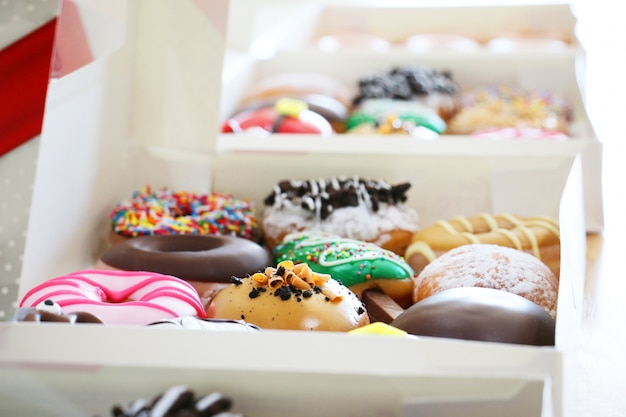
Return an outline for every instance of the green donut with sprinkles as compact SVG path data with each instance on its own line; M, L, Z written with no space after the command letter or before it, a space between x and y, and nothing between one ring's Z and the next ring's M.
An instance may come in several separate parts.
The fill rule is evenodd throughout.
M313 272L328 274L334 279L341 282L360 297L367 290L379 290L386 294L405 309L412 304L412 296L415 279L415 274L412 268L405 262L404 258L392 252L370 243L318 232L298 232L286 236L283 240L275 249L273 255L276 264L285 260L292 260L294 264L307 263Z

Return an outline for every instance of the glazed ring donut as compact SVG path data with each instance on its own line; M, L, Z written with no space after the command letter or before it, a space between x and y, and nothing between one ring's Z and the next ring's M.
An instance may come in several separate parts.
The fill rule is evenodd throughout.
M60 306L64 314L75 312L86 312L95 316L108 325L126 324L135 325L146 325L163 319L188 316L206 317L206 313L197 293L191 285L176 277L150 272L107 271L94 269L79 271L51 279L33 288L25 294L20 303L20 307L35 307L45 300L51 300Z
M247 276L265 268L271 262L268 252L258 244L249 240L232 236L204 235L168 235L166 236L146 236L128 240L110 248L104 253L96 265L96 268L132 271L150 271L175 276L186 281L194 287L206 305L216 292L228 285L232 276Z
M119 202L112 210L110 214L112 228L111 239L112 243L118 243L132 237L154 235L178 235L191 234L214 235L234 235L256 241L259 237L255 212L252 203L246 200L234 198L231 194L210 193L206 194L180 191L173 191L167 188L155 190L148 186L134 192L131 199Z
M521 217L509 214L484 214L474 217L458 217L448 220L441 220L415 233L405 255L405 259L418 275L423 270L425 266L442 254L456 247L472 243L484 243L510 247L530 253L547 265L558 278L560 271L560 234L558 222L552 218L540 216L528 217Z

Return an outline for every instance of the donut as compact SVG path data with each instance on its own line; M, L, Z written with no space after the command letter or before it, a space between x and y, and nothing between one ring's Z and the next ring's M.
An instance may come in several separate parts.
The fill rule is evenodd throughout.
M383 99L366 99L347 118L345 127L346 133L357 134L406 134L417 137L423 137L427 139L434 138L446 131L446 123L435 111L421 103L417 102L382 98Z
M22 308L16 312L16 321L43 323L44 322L79 324L87 323L96 324L102 324L102 321L97 317L90 313L81 311L64 314L60 306L52 300L46 299L34 307Z
M239 133L255 131L264 135L272 133L311 134L325 136L331 136L334 132L333 128L328 120L320 114L310 110L306 102L287 98L282 98L273 103L266 103L253 107L248 107L228 119L222 126L222 133Z
M403 183L392 185L383 180L374 180L357 177L341 177L324 179L294 180L285 180L278 183L264 200L264 209L261 219L261 226L266 244L271 252L289 234L300 231L317 231L372 243L403 256L412 235L417 231L418 213L406 204L406 193L411 183Z
M385 72L371 74L361 77L358 81L359 93L353 98L353 107L356 112L366 99L388 99L418 102L433 110L445 121L449 120L458 110L461 105L461 88L448 71L440 71L424 67L395 67Z
M305 102L309 110L321 116L327 120L335 131L340 132L351 105L353 92L346 84L331 76L319 73L307 71L283 71L261 78L245 93L239 103L235 114L250 109L272 106L280 99L292 99Z
M240 103L244 105L262 100L276 100L286 97L306 101L306 97L313 95L329 97L333 99L347 107L351 104L352 91L346 84L331 76L319 73L307 71L284 71L264 77L257 81L244 95Z
M346 287L328 275L316 273L305 263L295 264L291 260L278 263L276 267L268 267L263 271L244 278L233 278L232 284L218 293L211 302L207 311L208 317L235 320L243 320L256 325L262 329L272 329L345 332L369 324L369 319L366 309L356 295Z
M404 255L405 259L418 275L425 266L442 254L458 246L473 243L487 243L510 247L532 254L548 266L558 278L560 274L560 232L558 222L554 219L544 216L530 216L524 217L504 213L495 215L485 214L473 217L456 217L449 220L440 220L427 227L423 228L413 235L411 242Z
M504 246L489 244L474 243L457 247L445 253L426 266L417 277L415 284L413 296L414 304L445 290L461 287L481 287L507 291L525 298L545 310L552 318L556 318L556 312L559 280L546 265L528 253Z
M568 49L568 44L565 40L552 36L548 34L544 36L540 34L528 35L513 34L509 35L500 36L490 39L486 44L486 48L491 52L502 53L523 51L542 52L559 52Z
M458 112L448 122L447 134L464 135L474 135L497 128L538 129L551 133L559 133L567 134L573 118L572 108L568 100L562 95L543 89L531 89L518 86L498 85L490 85L469 89L463 92L462 105Z
M111 417L142 417L151 416L155 417L159 416L166 417L210 417L214 416L227 417L243 417L243 414L235 413L230 411L233 406L233 400L221 393L216 391L204 396L197 396L195 392L189 387L185 385L176 385L169 388L149 401L142 398L135 399L125 406L117 404L111 408Z
M406 39L405 45L411 52L418 53L437 51L448 51L465 53L470 52L474 52L480 49L481 45L476 39L466 36L451 34L423 33L413 35Z
M78 271L51 279L40 284L29 290L20 301L19 307L34 307L48 299L59 305L64 314L76 312L86 312L98 317L105 325L145 325L162 319L189 316L207 317L197 293L191 285L176 277L150 272L137 272L111 271L93 269Z
M342 32L324 35L319 37L315 42L318 49L324 52L333 52L342 51L348 49L364 50L382 53L391 49L392 45L388 40L380 36L369 33L350 31Z
M554 346L556 321L543 309L536 304L516 294L490 288L472 287L460 287L442 291L428 297L411 306L391 322L390 326L395 327L417 336L430 336L489 342L544 346Z
M206 235L233 235L256 241L259 239L259 235L255 210L252 203L244 199L238 199L229 194L213 193L198 193L182 191L172 191L166 187L157 190L147 186L134 192L131 198L117 203L110 213L112 233L111 242L116 243L138 236L199 234Z
M259 327L241 320L234 320L212 319L202 318L187 316L188 317L183 317L161 320L155 323L151 323L146 327L153 328L164 328L185 329L211 331L226 331L257 332L261 330Z
M361 298L364 292L370 290L379 290L386 294L403 307L411 306L414 284L414 272L404 259L395 253L381 248L373 244L322 233L305 231L288 235L274 250L274 261L278 263L288 259L296 263L306 262L313 271L317 273L328 274L340 282Z
M148 271L174 276L191 284L198 293L205 306L219 290L229 284L231 276L245 276L264 269L270 262L270 256L266 249L258 244L247 239L234 236L212 235L164 235L160 236L144 236L128 240L109 248L97 262L96 267L100 269L108 269L128 271Z

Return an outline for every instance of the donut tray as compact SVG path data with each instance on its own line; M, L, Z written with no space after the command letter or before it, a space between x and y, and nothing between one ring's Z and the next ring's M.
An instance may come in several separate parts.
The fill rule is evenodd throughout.
M329 138L312 135L273 134L268 136L252 132L220 135L213 147L220 152L242 154L252 151L272 151L290 153L315 152L409 154L417 155L435 153L508 160L518 157L540 158L546 155L581 153L583 162L586 227L589 232L600 232L604 225L601 185L602 145L597 139L585 107L585 50L576 37L576 17L569 3L493 5L441 4L411 6L401 2L388 4L386 8L356 1L302 1L283 8L274 1L267 1L256 7L234 5L230 18L234 33L229 33L229 43L225 58L220 115L221 120L225 120L239 108L242 98L262 80L275 74L305 72L328 76L352 90L352 97L356 97L360 77L389 70L394 67L419 66L450 72L462 89L492 85L515 85L530 89L544 89L561 95L569 100L574 116L568 140L493 137L479 140L472 136L444 134L434 140L376 135L338 134ZM447 34L467 36L482 42L476 50L462 52L435 48L417 53L407 47L405 40L416 33ZM327 51L318 48L316 41L325 35L344 31L367 33L388 40L390 47L382 52L358 45ZM521 47L504 51L495 51L486 47L488 41L509 33L528 34L537 33L555 37L563 41L563 48L532 49Z
M110 207L146 184L176 189L226 191L259 202L276 181L286 176L360 175L413 182L408 203L418 209L422 221L451 214L504 211L553 216L561 221L562 263L555 347L536 347L428 338L276 331L253 333L210 332L118 326L0 323L0 415L107 416L112 405L155 395L173 385L185 383L201 392L221 391L233 398L236 407L250 417L335 415L375 417L480 415L485 416L564 417L575 402L574 368L585 268L584 250L587 161L576 141L560 143L494 141L493 146L473 145L459 138L414 143L402 138L342 137L329 147L318 137L225 138L217 133L223 106L219 92L229 90L235 71L226 49L235 47L225 25L229 0L131 0L114 3L85 0L75 2L94 51L94 59L54 80L49 86L18 298L46 278L93 266L104 248ZM242 62L242 74L269 64L254 60ZM113 30L115 45L101 38L105 28ZM293 10L308 2L291 2L284 11Z

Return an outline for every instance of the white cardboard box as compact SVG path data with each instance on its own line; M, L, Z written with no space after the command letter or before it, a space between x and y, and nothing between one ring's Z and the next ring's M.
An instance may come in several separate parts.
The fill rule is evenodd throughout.
M531 89L543 89L564 95L572 105L574 117L569 140L561 142L525 139L478 140L469 136L445 135L433 141L380 136L342 135L326 140L314 136L305 138L288 135L273 135L269 138L246 134L234 139L229 135L219 136L217 147L222 150L247 152L253 149L280 149L293 152L334 149L341 153L357 149L362 153L398 153L399 148L413 154L443 153L464 156L483 156L492 169L498 170L501 163L507 171L511 161L520 158L540 158L547 154L581 152L584 175L585 225L587 232L600 232L604 225L601 182L602 144L598 141L585 109L585 53L576 36L576 16L568 2L529 4L512 2L508 5L472 6L459 1L455 7L439 2L426 2L416 6L402 1L379 3L349 0L335 1L318 0L289 2L282 0L267 0L262 2L235 1L230 17L229 46L226 56L221 111L222 121L232 115L242 97L260 79L280 72L301 71L325 74L343 83L357 95L358 79L365 75L389 70L395 66L420 65L440 70L449 70L462 89L490 85L516 85ZM417 33L431 33L465 35L483 42L478 50L464 53L439 50L418 53L410 51L402 41ZM511 33L529 34L546 32L558 36L567 42L566 49L532 50L523 48L507 52L492 52L484 46L488 40ZM346 48L331 52L323 52L314 44L320 36L351 31L364 32L379 36L391 42L391 49L381 53L355 48ZM429 224L449 213L436 209L440 216L430 214L436 208L420 206L423 223ZM525 211L518 201L514 201L515 208ZM509 184L509 178L503 178L502 183Z
M191 190L231 191L257 199L282 175L322 176L343 173L387 177L390 181L411 179L417 182L408 200L426 216L435 215L428 211L453 206L459 210L526 211L559 217L562 229L562 264L555 347L535 347L429 338L407 338L279 331L252 333L201 332L125 327L42 325L11 323L0 325L0 415L107 416L111 405L140 397L150 398L173 384L186 383L202 394L217 390L232 396L237 409L252 417L279 416L452 416L456 415L566 417L574 395L574 352L577 344L584 276L584 225L581 149L531 146L530 152L520 143L520 154L500 160L501 153L485 154L442 141L409 146L400 155L370 138L365 152L354 154L348 142L330 150L321 143L314 148L294 137L294 147L286 153L279 138L272 138L260 149L228 148L218 136L222 61L228 0L130 0L116 2L113 12L98 0L76 0L84 14L117 26L123 22L124 42L87 65L50 83L19 296L31 287L51 277L93 265L102 248L111 206L145 184ZM436 185L419 179L437 177Z

